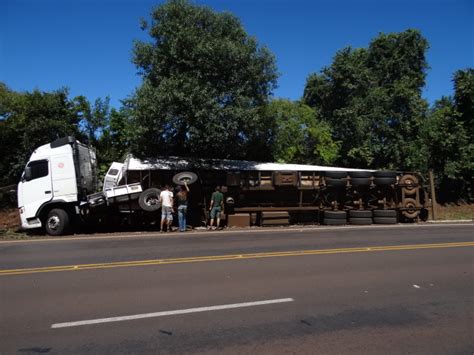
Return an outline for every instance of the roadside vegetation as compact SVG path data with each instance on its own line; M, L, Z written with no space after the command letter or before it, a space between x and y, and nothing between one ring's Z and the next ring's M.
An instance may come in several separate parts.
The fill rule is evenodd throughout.
M470 220L474 221L474 204L458 203L449 203L442 205L438 205L438 220Z
M4 208L0 210L0 239L24 239L31 238L33 234L23 232L19 229L20 223L17 208ZM449 203L437 206L438 220L445 221L455 220L474 221L474 204L460 203ZM44 237L44 235L39 234L38 237Z
M104 174L111 161L120 161L128 152L140 157L172 154L190 157L228 158L332 165L359 168L410 170L426 173L430 169L435 171L438 200L447 207L441 209L446 217L465 212L472 217L474 155L473 128L474 68L461 68L452 74L453 91L440 98L431 106L422 95L429 64L425 58L430 45L419 30L411 29L398 33L378 34L366 48L343 48L334 55L332 63L318 72L310 73L300 100L292 101L272 97L278 78L276 60L271 51L246 32L238 18L229 13L220 13L184 0L171 0L155 8L141 26L149 35L149 41L138 41L133 44L133 61L142 80L141 85L122 101L121 107L111 108L108 96L91 102L84 96L70 97L68 90L17 92L0 83L0 187L17 183L27 160L34 148L62 136L70 135L97 148L100 173ZM13 203L3 197L0 207L11 207ZM463 208L449 204L464 200ZM11 217L11 210L2 214Z

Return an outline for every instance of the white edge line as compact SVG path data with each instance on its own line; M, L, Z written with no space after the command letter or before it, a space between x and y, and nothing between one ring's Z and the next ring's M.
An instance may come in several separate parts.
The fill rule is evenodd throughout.
M51 328L61 328L95 324L103 323L124 321L131 320L149 318L183 314L202 312L237 308L248 307L272 304L278 303L293 302L294 298L285 298L281 299L277 299L240 303L223 305L203 307L194 308L178 310L166 311L142 314L97 319L80 321L51 324Z

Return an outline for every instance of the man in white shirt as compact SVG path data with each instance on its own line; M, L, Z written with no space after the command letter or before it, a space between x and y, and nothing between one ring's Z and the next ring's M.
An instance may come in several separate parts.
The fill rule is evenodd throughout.
M173 193L170 189L169 185L165 185L164 190L160 194L160 199L162 208L161 223L161 232L164 232L164 225L166 224L168 233L171 231L171 226L173 218L172 216L173 208Z

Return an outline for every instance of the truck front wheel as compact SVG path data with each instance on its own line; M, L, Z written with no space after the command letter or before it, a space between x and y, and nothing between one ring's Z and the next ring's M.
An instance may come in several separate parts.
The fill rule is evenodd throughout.
M67 212L62 209L52 209L48 214L45 223L45 228L47 233L52 236L59 236L67 233L69 229L70 222L70 218Z

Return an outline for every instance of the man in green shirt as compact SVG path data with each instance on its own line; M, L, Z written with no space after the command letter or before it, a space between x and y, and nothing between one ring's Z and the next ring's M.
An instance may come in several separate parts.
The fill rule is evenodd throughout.
M215 191L212 195L211 197L210 208L210 224L208 228L209 229L213 228L212 229L214 230L220 226L220 214L224 207L224 197L221 191L220 190L220 186L216 186ZM216 223L217 221L216 227L213 227L215 217L217 219Z

